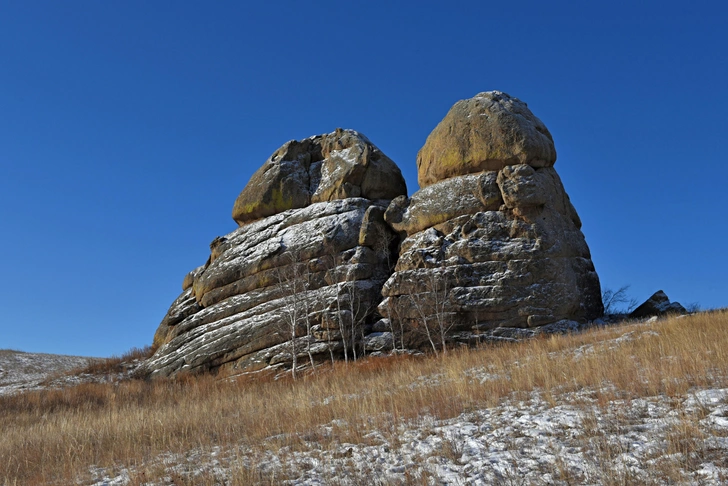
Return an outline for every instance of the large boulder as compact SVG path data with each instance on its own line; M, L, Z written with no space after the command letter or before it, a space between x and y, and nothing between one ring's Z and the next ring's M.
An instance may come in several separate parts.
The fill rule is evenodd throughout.
M424 187L409 198L401 197L393 200L385 213L385 219L403 238L395 271L383 288L385 299L380 305L380 313L397 323L393 328L406 330L397 339L411 347L441 347L444 341L476 342L496 327L531 328L567 320L581 322L598 317L603 313L600 286L581 227L581 222L554 168L555 152L548 130L521 102L500 92L491 92L457 103L428 139L420 154L420 181Z
M299 141L290 141L277 150L252 177L235 202L233 209L233 219L240 225L291 209L303 208L313 203L353 197L361 197L373 200L390 200L406 192L406 185L398 167L362 134L352 130L338 129L332 133L312 137Z
M240 228L212 241L207 262L186 275L183 284L183 292L171 306L154 336L155 353L146 363L146 369L152 377L173 376L181 372L226 371L232 373L245 373L268 369L290 368L294 363L311 365L349 353L365 351L364 338L379 317L376 310L381 298L382 285L391 274L396 257L397 236L384 221L384 212L391 199L407 193L399 168L363 136L351 130L338 130L334 133L287 144L273 155L253 177L236 201L234 213Z
M671 302L663 290L658 290L649 298L632 312L630 313L630 317L637 318L641 318L655 316L662 316L670 314L679 315L688 314L687 310L678 302Z
M471 99L458 101L428 137L426 143L418 153L417 160L419 186L423 188L447 178L484 171L496 171L513 164L528 164L535 168L551 167L557 158L552 137L545 125L531 112L525 103L500 91L482 92Z

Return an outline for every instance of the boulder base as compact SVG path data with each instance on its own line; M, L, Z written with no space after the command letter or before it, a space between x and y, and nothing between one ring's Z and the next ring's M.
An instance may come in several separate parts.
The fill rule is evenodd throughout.
M483 173L489 179L498 181L501 203L498 211L483 205L480 211L470 211L407 236L402 243L395 272L385 284L380 312L391 319L404 319L411 330L407 346L425 346L432 333L445 329L449 340L476 342L481 332L498 327L537 327L566 319L581 322L598 317L603 313L599 281L590 258L590 252L580 229L580 221L553 168L536 169L523 165L504 168L497 173ZM412 213L418 212L415 193L407 210ZM427 207L437 207L439 199L427 198ZM387 215L399 201L394 200ZM443 201L443 208L449 207L449 202ZM467 176L448 179L454 181Z
M360 347L368 325L377 319L376 308L381 299L381 287L391 273L390 262L395 261L388 245L395 236L376 214L382 214L385 209L364 198L350 198L313 204L305 208L289 210L243 226L225 236L215 248L216 258L211 258L203 269L194 272L193 283L172 305L155 335L156 352L145 365L152 377L172 376L182 371L194 372L225 370L235 373L290 367L294 352L299 363L319 362L340 357L345 348ZM375 242L369 246L360 244L360 240ZM378 239L368 236L371 231Z

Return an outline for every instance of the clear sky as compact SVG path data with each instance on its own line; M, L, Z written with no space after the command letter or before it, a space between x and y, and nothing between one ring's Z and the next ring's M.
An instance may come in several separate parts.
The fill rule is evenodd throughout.
M3 273L0 283L0 348L106 357L149 344L160 320L181 289L182 276L207 260L209 241L236 228L230 209L253 172L283 143L343 127L363 132L402 168L411 194L417 189L415 154L454 102L494 88L523 99L552 132L558 153L556 168L584 224L583 228L603 287L631 285L630 294L641 302L660 288L672 299L708 308L728 306L728 160L728 5L724 2L620 2L354 1L349 2L25 1L0 2L0 214Z

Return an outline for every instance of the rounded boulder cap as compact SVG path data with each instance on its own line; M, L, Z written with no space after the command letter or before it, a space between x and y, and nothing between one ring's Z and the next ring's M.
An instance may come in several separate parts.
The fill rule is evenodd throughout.
M458 101L430 134L417 156L418 180L420 187L425 187L444 179L465 174L499 170L508 165L527 164L535 168L554 166L556 159L556 152L551 134L542 121L531 112L526 103L501 91L481 92L473 98Z
M232 211L233 219L241 225L291 209L303 208L313 203L353 197L361 197L373 200L390 200L407 192L405 181L398 166L379 149L364 135L353 130L338 129L332 133L310 137L300 141L292 140L282 146L255 172L236 200Z

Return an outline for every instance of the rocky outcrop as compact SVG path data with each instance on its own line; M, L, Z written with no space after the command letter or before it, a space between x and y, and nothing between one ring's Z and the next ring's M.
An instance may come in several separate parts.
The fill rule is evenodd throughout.
M383 288L384 300L379 308L382 315L405 323L406 335L400 338L409 346L442 346L443 341L477 341L482 334L497 327L536 327L564 320L579 321L596 318L603 313L599 281L590 257L589 249L580 230L581 222L553 166L556 156L550 133L521 101L502 92L489 92L457 103L428 138L418 157L418 176L422 188L410 198L395 198L385 212L385 220L404 238L395 271Z
M659 290L643 303L630 313L629 317L636 318L641 318L655 316L662 316L670 314L681 315L689 313L679 302L671 302L663 290Z
M228 235L212 240L208 261L185 276L182 291L160 324L154 338L155 354L145 365L151 376L172 376L179 373L224 370L236 374L309 365L362 351L379 354L397 348L441 348L453 343L510 340L539 333L573 329L603 313L600 286L581 228L580 220L553 166L557 157L551 136L543 123L519 100L496 90L457 103L427 139L417 158L420 191L407 198L405 183L397 166L364 136L348 129L285 144L262 165L234 202L233 217L240 227Z
M385 155L364 136L352 130L337 129L334 133L307 138L301 141L290 141L275 152L252 177L235 202L233 209L233 219L240 225L290 209L303 208L313 203L356 197L361 197L372 200L389 200L406 193L406 185L396 164Z
M405 183L397 166L364 136L350 130L339 130L330 134L289 142L273 154L253 176L234 204L233 216L240 226L236 231L212 241L210 257L205 265L190 272L184 279L183 292L172 305L155 334L156 353L145 365L151 376L172 376L182 371L197 372L222 369L239 373L291 366L294 361L311 364L359 350L364 336L377 318L376 308L381 299L381 287L391 273L396 256L396 236L384 221L384 212L391 199L407 193Z

